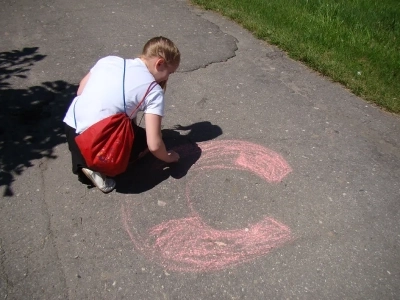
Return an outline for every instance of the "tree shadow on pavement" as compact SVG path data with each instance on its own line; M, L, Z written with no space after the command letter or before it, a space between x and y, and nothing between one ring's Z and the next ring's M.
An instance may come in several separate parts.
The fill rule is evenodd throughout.
M201 157L201 149L196 143L213 139L222 134L222 130L219 126L211 124L210 122L201 122L186 126L177 125L172 129L162 129L163 139L166 145L167 149L172 149L179 153L180 159L178 163L168 164L159 160L152 155L148 154L137 162L129 166L126 172L120 175L116 179L117 183L116 188L116 192L127 194L138 194L149 190L170 177L178 179L184 177L192 166ZM184 136L178 131L189 131Z
M76 93L77 85L72 85L64 81L43 82L42 84L24 89L13 88L10 82L18 78L26 79L31 66L47 57L38 53L38 47L20 49L7 52L0 52L0 170L0 186L5 186L4 196L13 196L12 183L16 180L16 176L21 175L26 168L33 166L33 160L45 157L55 159L53 148L57 145L65 142L62 120L68 105Z

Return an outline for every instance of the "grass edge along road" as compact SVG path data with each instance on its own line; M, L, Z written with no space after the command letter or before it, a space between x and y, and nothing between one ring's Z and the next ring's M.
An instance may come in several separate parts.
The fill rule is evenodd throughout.
M400 1L395 0L246 0L190 0L192 4L207 10L213 10L235 21L251 32L258 38L266 41L277 46L288 53L291 58L304 62L308 66L335 81L340 83L357 95L391 112L400 114Z

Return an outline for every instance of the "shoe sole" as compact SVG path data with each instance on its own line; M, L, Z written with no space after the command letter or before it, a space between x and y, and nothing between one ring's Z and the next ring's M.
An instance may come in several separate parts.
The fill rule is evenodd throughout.
M114 190L115 186L115 183L114 186L109 190L105 190L102 188L100 188L92 177L89 171L90 170L88 170L84 168L82 168L82 171L86 176L93 184L95 186L101 191L104 193L108 193Z

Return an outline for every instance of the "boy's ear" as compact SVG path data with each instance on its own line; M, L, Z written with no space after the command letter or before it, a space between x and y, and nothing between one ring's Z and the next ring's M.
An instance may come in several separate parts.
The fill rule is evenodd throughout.
M165 60L163 58L159 58L156 62L156 67L159 68L165 63Z

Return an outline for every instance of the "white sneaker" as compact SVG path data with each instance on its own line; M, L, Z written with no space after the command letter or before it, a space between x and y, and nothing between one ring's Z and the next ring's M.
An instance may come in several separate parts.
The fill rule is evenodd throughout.
M115 187L116 183L114 179L108 178L104 175L98 172L96 172L86 168L82 168L82 172L91 180L94 185L102 191L102 192L107 193L111 192Z

